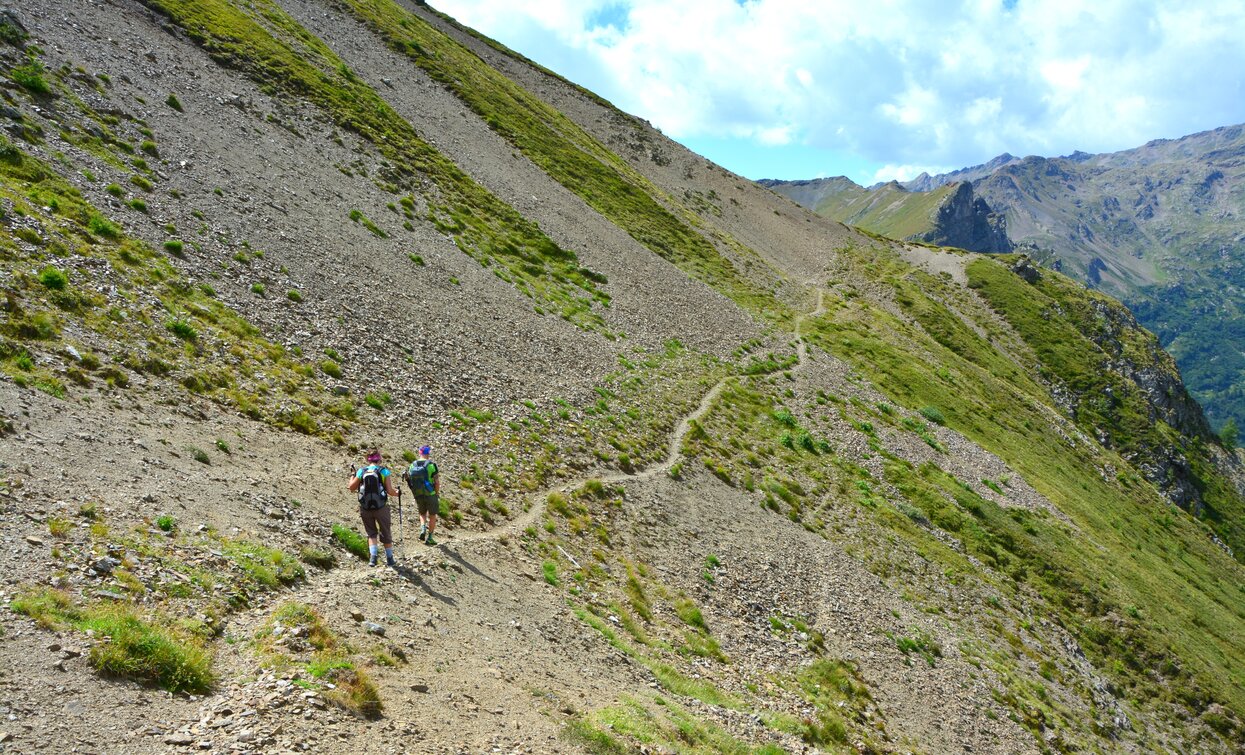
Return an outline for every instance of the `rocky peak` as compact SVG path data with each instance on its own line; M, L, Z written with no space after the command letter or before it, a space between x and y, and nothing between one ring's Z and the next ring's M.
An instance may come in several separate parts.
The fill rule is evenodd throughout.
M937 211L933 229L921 236L921 240L942 245L958 247L972 251L987 252L1010 252L1013 247L1006 233L1006 219L1004 215L994 212L985 200L975 196L971 182L961 182L947 197Z

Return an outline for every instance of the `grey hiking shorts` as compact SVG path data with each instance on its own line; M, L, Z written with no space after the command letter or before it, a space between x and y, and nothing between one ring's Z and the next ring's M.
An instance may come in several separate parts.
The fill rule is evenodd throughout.
M392 544L390 507L386 505L379 509L360 509L360 515L368 538L374 539L378 537L378 531L381 543L387 546Z
M434 493L429 493L425 494L415 494L418 512L422 516L430 514L435 515L439 515L439 496Z

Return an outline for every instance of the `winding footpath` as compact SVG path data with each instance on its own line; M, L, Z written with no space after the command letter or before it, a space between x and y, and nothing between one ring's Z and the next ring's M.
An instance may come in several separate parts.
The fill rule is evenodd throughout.
M696 408L678 422L669 440L665 459L638 472L617 472L574 479L557 486L533 493L537 499L527 510L507 522L485 531L451 535L442 531L442 544L451 545L498 539L516 534L537 521L546 509L549 495L555 492L567 494L594 479L608 485L620 483L646 481L669 472L675 465L683 460L682 443L693 426L708 412L729 382L738 379L739 375L728 375L720 380L704 395ZM799 373L807 363L807 345L800 332L806 319L824 315L824 290L817 288L817 306L812 311L800 314L796 319L794 328L796 343L797 364L790 371Z

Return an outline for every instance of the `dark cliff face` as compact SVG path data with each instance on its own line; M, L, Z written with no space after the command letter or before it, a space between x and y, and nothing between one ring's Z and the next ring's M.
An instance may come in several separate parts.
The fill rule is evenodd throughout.
M992 210L985 200L975 196L971 182L963 182L946 200L939 209L934 220L934 228L921 236L920 240L940 245L957 247L972 251L1000 253L1011 252L1014 247L1007 235L1005 216Z

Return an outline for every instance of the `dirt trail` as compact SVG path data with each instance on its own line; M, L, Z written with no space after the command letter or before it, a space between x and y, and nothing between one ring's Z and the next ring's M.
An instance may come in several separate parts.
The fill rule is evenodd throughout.
M583 485L590 479L596 479L605 484L646 481L667 473L683 458L681 450L683 442L695 422L705 415L729 382L738 378L738 375L728 375L713 385L692 412L680 419L670 437L665 460L636 472L617 472L611 474L577 478L535 493L536 501L523 513L507 522L485 531L443 536L443 542L460 544L496 539L519 532L539 519L546 507L548 496L554 492L567 493ZM798 372L807 364L807 345L801 335L801 328L806 319L824 314L824 291L817 288L817 305L812 311L800 314L796 319L794 328L796 340L797 363L791 371Z

